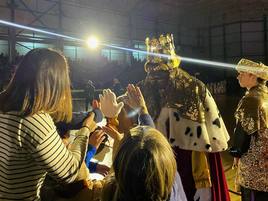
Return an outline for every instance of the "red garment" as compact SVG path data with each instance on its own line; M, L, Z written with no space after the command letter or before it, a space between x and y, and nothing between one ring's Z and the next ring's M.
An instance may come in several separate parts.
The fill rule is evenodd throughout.
M230 201L230 197L226 180L224 173L224 170L222 164L220 153L209 153L208 156L209 163L210 167L210 171L212 186L211 193L212 191L212 201Z
M210 173L212 186L211 190L212 196L212 201L230 201L230 198L227 185L226 179L224 174L224 170L222 165L221 158L219 153L208 153L208 160L210 167ZM194 196L196 191L194 179L192 173L192 162L191 164L192 156L192 151L179 149L178 147L173 147L174 152L175 152L178 170L179 174L180 174L185 193L188 201L194 201Z

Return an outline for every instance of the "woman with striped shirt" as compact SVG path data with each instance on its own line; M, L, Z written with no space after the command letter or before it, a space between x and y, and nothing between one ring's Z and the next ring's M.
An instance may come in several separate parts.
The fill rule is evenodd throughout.
M68 66L65 57L55 50L47 49L34 49L25 55L7 89L0 94L0 200L40 200L39 191L47 174L60 182L70 183L75 180L81 164L84 159L87 147L89 133L95 129L96 125L93 120L94 116L93 114L84 121L83 126L78 132L77 137L71 149L67 150L57 133L54 121L70 121L72 117L72 102L70 88L70 83Z

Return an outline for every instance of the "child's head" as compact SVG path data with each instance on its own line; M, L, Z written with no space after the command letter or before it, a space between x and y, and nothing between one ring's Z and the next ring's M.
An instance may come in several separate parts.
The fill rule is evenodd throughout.
M158 201L167 200L172 188L176 171L176 161L171 147L165 137L157 130L146 126L138 126L130 130L130 134L123 140L120 146L113 165L115 173L116 181L118 186L117 193L117 200L127 201L142 200L147 200Z

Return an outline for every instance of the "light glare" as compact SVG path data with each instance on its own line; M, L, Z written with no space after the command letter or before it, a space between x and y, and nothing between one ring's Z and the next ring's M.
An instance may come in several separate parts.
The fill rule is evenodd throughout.
M22 25L7 21L1 20L0 19L0 24L6 25L8 26L15 27L23 29L41 33L55 36L84 43L86 42L89 46L90 47L95 48L99 45L100 45L121 50L125 50L125 51L141 53L143 54L167 58L169 59L170 55L148 52L147 51L134 49L117 46L109 44L101 43L99 44L98 40L96 38L92 37L87 40L87 41L82 39L73 37L66 35L55 33L40 29ZM214 67L219 66L217 67L222 67L226 69L235 69L237 65L227 63L211 61L207 60L191 58L184 57L180 57L181 60L186 62L207 65L207 67L211 67L210 66ZM244 66L243 65L243 69L246 71L250 67ZM259 69L255 69L256 71L260 71Z
M93 36L89 38L88 37L87 44L89 48L94 49L98 46L99 43L96 37Z

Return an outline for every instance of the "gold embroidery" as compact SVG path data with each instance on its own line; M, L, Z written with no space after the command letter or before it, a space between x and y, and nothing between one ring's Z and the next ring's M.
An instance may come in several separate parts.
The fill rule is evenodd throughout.
M200 81L192 77L187 73L180 68L176 68L169 71L160 71L148 74L145 80L139 84L143 92L150 114L156 119L160 113L160 109L165 106L177 109L181 117L187 119L200 123L204 122L204 112L205 108L204 103L206 95L206 89L204 84Z
M248 152L241 157L238 170L239 180L239 184L244 187L255 190L268 192L268 168L266 164L267 159L266 156L268 144L268 131L267 124L268 126L267 111L266 106L268 102L267 94L267 88L260 85L249 90L241 100L238 106L235 116L236 120L241 123L241 125L245 131L249 134L253 134L251 138L250 145Z
M253 118L249 116L250 115L245 113L245 110L246 109L242 108L240 109L236 112L235 116L238 121L240 121L241 125L246 132L250 134L253 133L258 130L257 125L258 125L257 123L257 119L254 120Z

